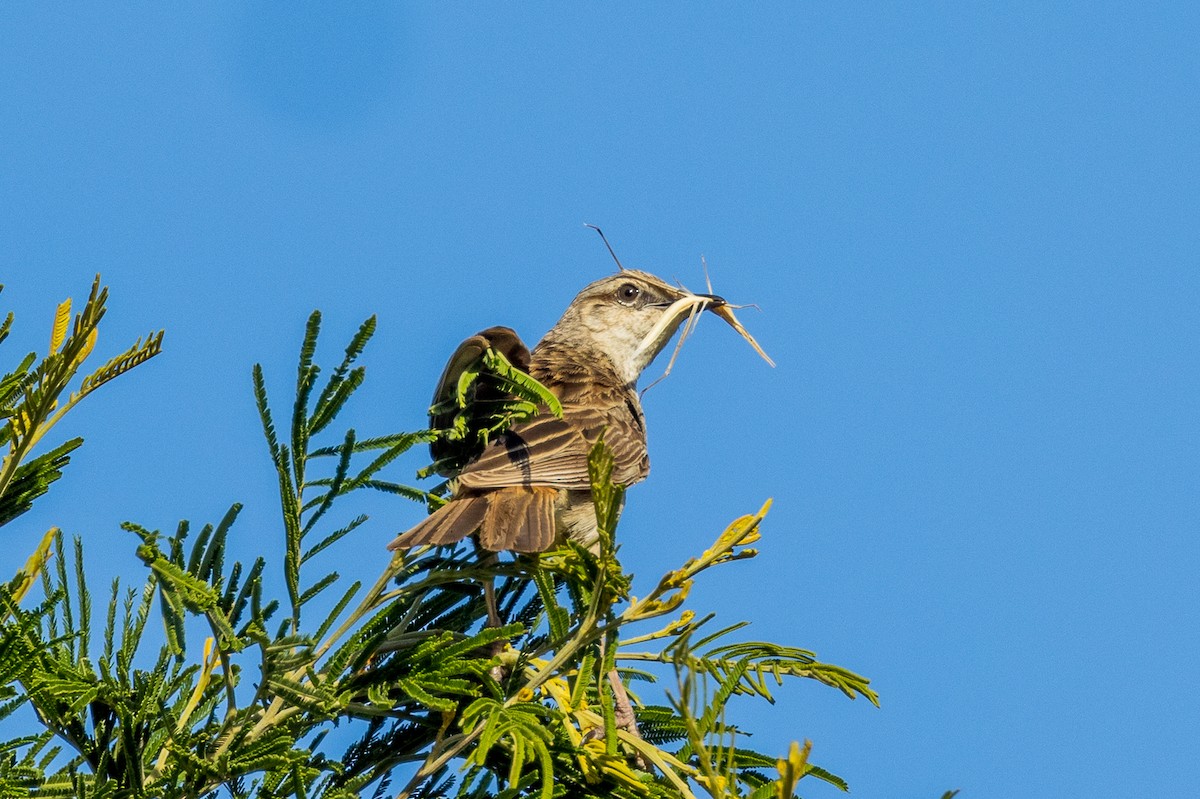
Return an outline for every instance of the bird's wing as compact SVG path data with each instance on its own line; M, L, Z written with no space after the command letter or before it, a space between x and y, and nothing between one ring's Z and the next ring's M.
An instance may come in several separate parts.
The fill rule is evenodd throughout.
M530 352L513 329L502 326L496 326L479 332L463 341L448 360L435 390L432 402L433 408L443 404L455 397L460 377L465 370L472 366L490 348L505 356L512 364L523 371L529 370ZM448 418L431 417L431 428L447 427L454 414L450 413Z
M461 487L468 489L487 489L514 486L544 486L574 490L589 490L588 456L596 441L603 435L614 456L613 481L622 485L629 485L645 478L649 468L645 439L641 429L623 414L587 409L570 409L562 419L551 416L542 416L512 429L490 444L479 458L465 467L458 477Z
M464 414L467 431L465 435L454 439L439 437L430 443L430 451L440 473L450 477L459 467L480 454L478 430L493 420L486 418L496 401L511 399L497 384L493 375L481 374L467 409L459 408L455 401L461 376L469 369L478 368L477 364L489 348L498 352L519 370L528 371L531 354L514 330L508 327L496 326L479 332L463 341L448 360L434 393L430 410L430 427L435 430L446 429L454 425L456 417Z

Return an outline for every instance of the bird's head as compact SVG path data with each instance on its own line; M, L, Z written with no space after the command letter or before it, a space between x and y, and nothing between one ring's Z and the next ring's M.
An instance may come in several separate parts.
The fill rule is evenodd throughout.
M581 353L602 352L609 358L621 377L631 384L664 348L683 322L690 316L707 308L717 308L727 304L721 297L708 294L694 294L646 272L625 270L592 283L577 295L559 321L543 340L543 344L574 345Z

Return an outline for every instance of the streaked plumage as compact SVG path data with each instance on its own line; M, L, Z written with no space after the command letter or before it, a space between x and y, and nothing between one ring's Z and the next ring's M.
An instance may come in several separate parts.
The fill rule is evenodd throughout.
M592 547L598 534L590 494L588 455L601 435L615 457L613 481L628 486L645 478L649 471L644 420L636 385L639 374L666 345L685 318L703 308L723 305L725 301L711 295L695 295L644 272L624 271L586 286L533 351L526 371L558 396L564 410L561 419L545 413L502 434L459 471L450 502L389 544L389 549L448 544L477 533L480 546L491 551L541 552L565 536ZM466 340L451 358L437 392L491 345L520 367L524 347L509 328L491 328Z

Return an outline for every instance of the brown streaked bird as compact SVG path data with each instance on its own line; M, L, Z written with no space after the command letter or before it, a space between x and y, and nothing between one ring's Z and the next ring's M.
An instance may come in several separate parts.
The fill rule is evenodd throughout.
M593 549L597 546L597 526L591 496L587 457L601 435L615 458L613 481L626 487L645 478L649 470L644 417L636 385L640 374L662 350L685 321L707 308L715 310L758 348L737 323L724 300L712 294L694 294L642 271L624 270L584 287L530 355L513 330L492 327L463 342L449 362L436 395L440 396L466 365L492 346L558 396L564 413L560 419L546 412L505 432L490 443L476 459L464 465L455 479L449 502L389 544L389 549L451 544L475 533L482 548L491 551L540 552L567 538Z

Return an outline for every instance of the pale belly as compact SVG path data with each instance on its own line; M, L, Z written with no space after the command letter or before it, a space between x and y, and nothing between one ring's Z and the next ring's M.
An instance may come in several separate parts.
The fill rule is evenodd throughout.
M594 554L598 553L599 547L596 517L590 491L561 491L556 504L556 528L560 540L568 539L576 542Z

